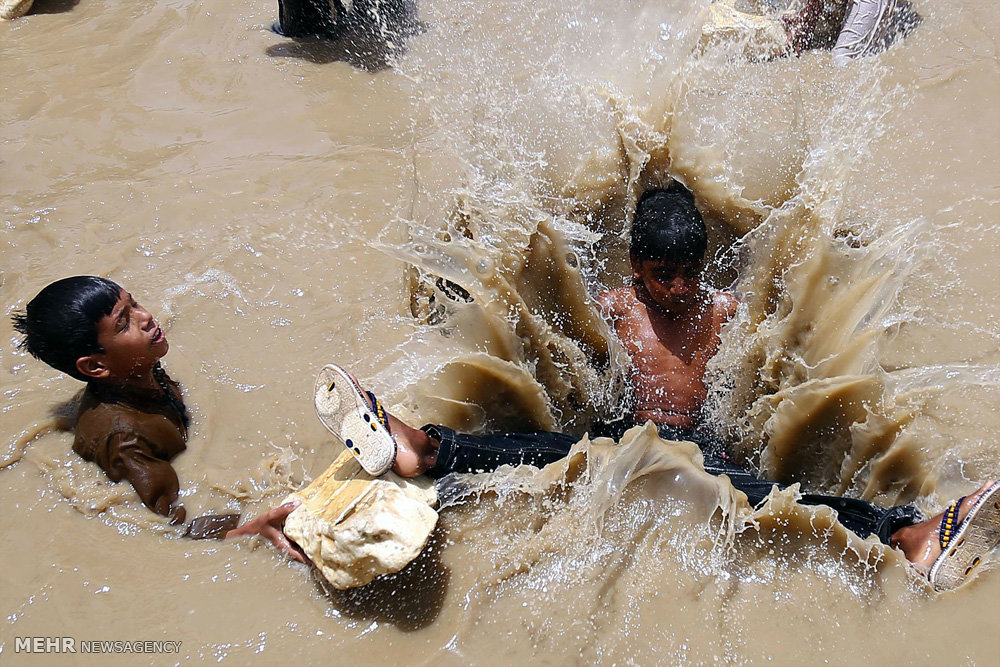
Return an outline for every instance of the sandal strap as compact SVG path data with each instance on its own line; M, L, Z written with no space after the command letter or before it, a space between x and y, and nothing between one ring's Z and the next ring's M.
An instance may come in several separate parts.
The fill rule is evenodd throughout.
M943 514L939 531L939 544L943 552L946 549L957 527L957 516L959 507L966 497L963 496L952 503Z
M391 431L386 413L381 403L372 391L367 391L366 393L370 399L374 409L373 412L380 423L391 433Z

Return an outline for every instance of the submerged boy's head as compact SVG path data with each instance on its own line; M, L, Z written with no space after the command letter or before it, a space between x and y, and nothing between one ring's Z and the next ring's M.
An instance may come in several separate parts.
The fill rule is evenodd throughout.
M130 294L110 280L92 276L76 276L57 281L47 286L27 304L24 312L14 315L14 328L25 336L19 346L54 368L82 381L123 381L149 371L168 350L168 342L153 317L133 300Z
M695 205L693 194L682 185L675 181L666 189L651 189L643 193L638 202L631 230L630 257L640 260L651 260L686 266L700 267L707 248L707 230L701 215Z
M643 288L646 294L664 311L678 313L686 311L698 294L702 264L707 247L707 230L701 215L695 206L693 194L675 181L669 188L648 190L641 197L637 206L631 230L630 259L635 279Z

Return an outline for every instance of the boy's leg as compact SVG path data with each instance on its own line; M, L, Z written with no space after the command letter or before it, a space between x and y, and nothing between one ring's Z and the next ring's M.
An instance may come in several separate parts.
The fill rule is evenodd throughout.
M908 505L885 508L856 498L835 497L811 494L804 494L799 502L808 505L825 505L837 511L839 522L863 539L873 534L884 544L893 545L893 536L898 530L912 525L922 520L922 515L916 507Z
M526 463L540 467L564 457L578 440L575 436L552 432L498 433L483 435L462 434L443 426L427 425L418 431L389 414L390 428L399 446L395 470L401 476L413 476L422 472L436 478L452 472L480 472L492 470L504 464L517 465ZM886 509L859 499L804 494L799 501L807 505L825 505L837 511L839 522L862 538L875 534L884 544L892 544L893 535L901 529L916 523L922 519L919 511L909 505ZM657 430L663 439L692 441L702 449L704 470L712 475L726 475L734 487L746 494L750 504L756 506L764 500L775 486L782 490L788 486L762 479L739 465L726 454L722 445L710 433L660 424ZM601 435L615 434L620 440L621 433L631 425L627 422L606 426Z
M799 502L806 505L825 505L837 511L839 522L862 538L874 534L885 544L891 544L893 534L901 528L911 525L921 520L920 512L912 506L900 506L887 509L858 499L809 494L803 494ZM782 490L788 486L762 479L748 470L740 466L725 453L723 445L710 434L661 425L657 428L661 436L667 439L692 441L699 445L703 453L705 471L715 475L726 475L735 488L745 493L751 505L756 506L764 500L775 486Z
M988 482L970 496L956 500L949 509L924 521L920 512L914 506L898 506L887 509L858 499L806 494L798 502L807 505L824 505L836 510L838 522L862 538L874 535L884 544L901 549L905 557L929 582L938 591L951 590L967 582L987 555L1000 544L1000 483ZM713 454L705 454L705 470L713 474L727 474L735 488L745 492L751 503L756 504L765 498L772 486L784 487L760 479L729 461Z
M1000 543L1000 483L987 483L971 496L957 500L948 511L922 522L918 509L911 506L899 506L888 509L857 499L807 494L799 498L802 504L827 506L837 511L839 523L863 538L874 534L885 544L902 549L906 558L920 570L937 590L953 589L965 582L980 563L983 555ZM461 434L445 427L428 425L417 431L390 416L401 454L416 454L431 466L425 471L434 478L453 472L482 472L506 464L515 465L525 463L541 466L563 458L578 439L573 436L548 432L490 434L483 436ZM754 506L766 498L774 486L785 487L762 479L739 466L722 452L710 436L661 425L659 431L663 438L693 441L703 449L705 470L711 474L728 476L734 487L744 492ZM949 547L941 538L942 533L953 537Z
M343 422L351 429L355 425L342 418L344 412L354 415L364 406L357 424L367 423L375 434L379 433L378 422L387 428L382 430L393 451L382 452L382 442L375 440L378 447L369 452L356 437L355 449L360 447L373 463L372 468L380 469L384 453L392 454L387 463L401 477L413 477L425 473L433 477L440 477L452 472L479 472L493 470L501 465L529 464L541 466L564 457L579 438L553 432L497 433L486 435L461 434L442 426L428 425L421 429L415 429L383 409L373 394L362 387L347 370L332 364L323 368L317 377L316 392L316 411L324 425L339 438L346 438ZM361 427L366 435L369 429ZM350 438L344 443L350 447Z
M528 464L540 467L565 457L579 438L565 434L549 432L499 433L476 435L457 432L445 426L427 425L417 430L387 412L390 431L397 444L397 454L393 469L399 476L412 477L423 473L436 479L453 472L463 473L491 471L502 465Z
M421 429L430 439L439 443L433 465L425 472L431 477L438 478L453 472L480 472L491 471L502 465L515 465L528 464L541 467L565 457L579 438L564 434L544 431L517 433L494 433L483 435L473 435L456 432L444 426L426 425Z
M798 502L807 505L825 505L837 511L839 522L863 539L874 534L885 544L891 544L892 536L897 530L920 521L922 514L913 506L899 506L887 509L859 499L809 494L803 494ZM705 454L704 465L706 471L715 475L727 475L735 488L745 493L751 505L756 506L769 495L774 486L784 490L787 486L762 479L735 464L732 460L713 454Z
M892 537L892 545L901 549L906 557L928 580L936 590L941 591L956 588L966 582L982 563L986 555L995 549L1000 541L1000 483L990 480L972 494L955 500L947 510L929 519L898 530Z

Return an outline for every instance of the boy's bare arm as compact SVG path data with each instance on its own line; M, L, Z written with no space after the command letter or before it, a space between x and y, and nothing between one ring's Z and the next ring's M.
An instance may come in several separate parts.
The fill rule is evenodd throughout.
M109 450L115 453L112 460L112 468L107 471L114 481L125 479L130 482L144 504L156 513L170 518L172 524L182 523L187 515L183 506L174 504L179 496L179 481L176 473L170 463L154 456L149 445L133 434L113 434L109 443Z
M301 500L295 500L268 511L251 520L239 527L229 531L225 536L227 540L246 536L259 535L263 537L294 560L303 563L309 562L307 557L300 547L285 536L282 530L286 518L297 506L301 504Z

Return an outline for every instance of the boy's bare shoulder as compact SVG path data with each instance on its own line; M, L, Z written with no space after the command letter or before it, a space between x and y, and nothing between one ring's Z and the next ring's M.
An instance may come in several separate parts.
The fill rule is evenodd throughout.
M732 293L724 291L717 291L713 296L713 302L717 313L725 320L731 319L736 313L739 305L737 299Z
M597 297L597 301L601 308L602 313L613 318L619 317L625 314L634 306L635 298L632 289L626 287L615 290L611 290L604 293Z

